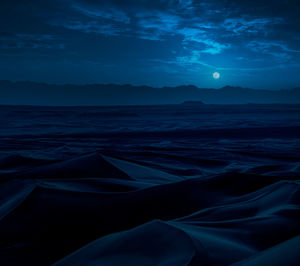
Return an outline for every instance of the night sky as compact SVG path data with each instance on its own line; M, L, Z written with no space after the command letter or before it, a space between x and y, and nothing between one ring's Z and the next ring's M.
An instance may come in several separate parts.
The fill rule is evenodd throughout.
M38 0L10 0L0 2L0 79L16 81L25 80L54 83L74 83L78 84L93 83L107 83L160 86L174 86L188 84L209 88L218 88L227 85L269 89L285 89L300 86L300 0L262 0L258 1L248 0L239 1L193 0L55 0L44 1ZM220 79L212 79L215 71L220 73Z

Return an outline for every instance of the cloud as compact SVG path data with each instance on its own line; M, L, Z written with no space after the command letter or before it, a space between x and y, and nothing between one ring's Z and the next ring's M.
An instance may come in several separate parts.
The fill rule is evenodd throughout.
M93 21L84 22L80 21L73 21L65 22L61 24L63 27L67 29L80 31L86 33L95 33L110 36L117 36L126 31L126 29L119 27L114 26L116 25L110 24L104 24L100 23L97 21L93 20Z
M182 35L183 35L185 43L186 42L192 41L197 42L203 38L204 35L205 37L206 31L198 28L185 27L183 28L178 30L178 33Z
M155 41L159 41L163 40L163 36L162 32L153 30L140 30L136 31L136 37L140 39Z
M201 52L213 55L220 54L223 50L231 48L230 44L221 43L215 40L211 37L207 35L208 33L211 35L216 36L216 33L210 33L206 30L216 28L213 24L205 23L197 23L195 27L184 27L183 25L188 22L183 18L178 16L160 12L156 13L151 13L141 13L136 15L138 22L138 26L142 29L136 33L140 34L138 37L151 40L161 40L168 36L176 36L183 37L183 43L187 45L192 42L204 45Z
M214 23L208 22L197 22L199 23L195 23L194 26L200 29L208 30L209 29L217 29L220 27Z
M192 50L189 55L179 56L178 56L173 60L155 60L157 63L174 65L174 64L179 66L184 67L195 65L200 65L209 68L213 68L215 69L216 67L207 63L202 60L201 59L201 52L197 50Z
M64 48L64 44L60 41L53 35L41 34L42 35L34 34L22 34L4 33L0 33L0 48L3 49L19 49L23 48L30 49L62 49Z
M157 64L153 65L149 67L147 67L147 71L150 72L158 72L162 73L160 72L171 74L178 74L180 73L179 70L174 68L174 66L166 64ZM156 63L155 61L152 62Z
M167 60L157 59L152 59L151 62L155 62L161 66L167 65L168 66L176 66L183 67L185 71L194 71L194 70L198 71L199 69L194 67L197 66L203 67L207 69L223 71L231 71L247 73L252 73L271 70L288 68L298 68L300 65L299 63L287 63L283 62L271 65L262 66L260 60L258 61L259 65L251 67L244 66L232 67L227 66L225 61L225 66L220 64L219 65L211 64L207 63L206 61L201 59L202 55L200 51L194 50L187 55L183 56L178 56L174 59ZM247 58L240 57L242 58L237 58L237 60L247 60Z
M225 20L222 26L228 31L229 31L237 35L240 35L244 33L248 33L252 34L260 32L266 29L267 26L270 25L278 24L283 22L283 18L256 18L252 19L242 18L228 18L230 19L225 19Z
M288 48L287 45L281 42L267 41L250 41L252 42L248 43L247 47L254 52L259 53L265 54L266 55L270 55L281 60L282 61L287 61L291 59L292 59L292 53L300 53L300 50L296 50Z
M137 66L141 69L151 69L156 72L178 73L187 71L191 72L200 69L212 70L212 69L250 72L261 71L270 69L296 66L299 61L299 21L300 17L296 12L295 6L288 4L283 5L279 0L272 1L272 7L265 1L258 1L254 6L253 1L185 0L80 0L48 1L30 0L26 1L12 0L2 5L0 12L0 23L5 26L8 33L0 35L0 47L2 55L12 54L17 57L22 54L50 55L51 61L60 60L65 57L77 62L79 66L87 59L95 59L99 64L112 63L116 65L115 69L126 63L131 70ZM68 50L61 53L55 49L64 49L64 44L68 45ZM147 66L148 59L156 56L156 60ZM109 47L106 52L99 51L99 47ZM83 34L89 34L85 39Z
M175 35L181 20L179 16L174 15L162 12L143 12L135 15L137 22L137 26L141 29L137 30L138 38L141 33L140 37L144 39L156 40L160 40L169 35Z
M180 9L194 9L194 1L192 0L169 0L169 3L174 6Z
M299 53L300 51L300 50L291 49L287 47L287 45L281 42L267 41L252 41L247 45L254 51L267 52L271 50L269 49L276 48L288 52L292 52Z
M223 50L228 49L232 46L229 44L221 43L207 36L207 32L204 30L197 28L187 28L189 27L178 30L179 34L183 35L184 39L183 38L184 43L195 42L195 43L199 43L204 45L204 49L201 49L201 53L207 53L213 55L220 54Z
M91 8L85 7L78 5L74 4L73 3L72 8L89 17L94 18L100 18L117 22L128 24L130 24L130 18L124 11L112 7L108 8Z
M200 52L205 53L207 53L213 55L220 54L223 50L228 49L232 46L229 44L222 44L213 40L205 39L207 40L203 40L199 41L207 46L208 47Z
M198 44L197 49L202 53L212 55L216 55L220 54L225 50L232 48L233 40L228 38L233 35L240 36L263 32L265 34L268 25L282 23L283 19L276 17L254 18L249 15L244 14L239 18L225 18L229 14L222 12L224 5L216 5L216 1L202 1L166 0L154 1L144 0L139 4L130 0L123 2L117 0L107 1L97 1L91 0L83 1L78 0L73 2L72 7L73 11L78 14L85 15L81 18L74 15L61 22L51 23L57 26L61 24L64 28L79 31L86 33L94 33L103 35L132 37L154 41L162 41L166 40L170 37L177 37L182 38L182 44L186 47L190 48ZM218 11L217 21L215 15L213 17L209 10L213 10L214 14ZM186 10L193 12L194 16L187 16ZM224 34L224 29L232 34L228 35ZM126 6L125 3L131 3Z

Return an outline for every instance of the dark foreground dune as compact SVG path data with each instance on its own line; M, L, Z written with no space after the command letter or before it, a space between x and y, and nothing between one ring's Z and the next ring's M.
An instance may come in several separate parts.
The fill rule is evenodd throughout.
M151 132L147 126L157 129L155 115L139 112L139 118L144 113L143 132L141 128L142 121L131 117L124 121L124 111L120 121L111 122L119 125L125 123L129 128L110 132L106 129L85 132L62 128L59 132L62 112L42 110L55 117L50 126L49 117L31 118L41 113L41 109L32 111L30 122L34 129L25 127L26 120L13 113L17 109L5 110L11 119L1 132L0 185L0 265L166 265L170 266L195 265L300 265L300 171L298 109L276 111L276 117L282 117L278 123L266 118L266 110L260 113L252 106L240 119L240 114L230 113L228 119L234 121L231 128L225 128L220 118L209 128L209 120L203 128L191 127L198 123L205 125L204 119L195 119L195 109L193 122L188 120L190 111L185 109L176 110L176 117L185 117L180 124L173 123L178 120L171 118L160 121L162 128L168 126L169 130ZM90 123L105 123L102 116L95 122L95 115ZM253 121L249 113L256 114L257 119ZM161 118L161 109L156 116Z

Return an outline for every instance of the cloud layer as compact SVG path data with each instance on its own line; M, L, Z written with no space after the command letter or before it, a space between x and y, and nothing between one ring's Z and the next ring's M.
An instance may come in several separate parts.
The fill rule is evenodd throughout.
M2 5L0 16L1 23L6 26L0 34L0 54L13 55L15 49L19 55L24 50L42 54L57 55L64 49L63 61L73 65L82 62L93 62L97 65L116 65L121 67L129 62L135 67L144 68L147 73L159 68L161 73L165 68L167 73L178 73L180 67L184 67L184 72L195 71L194 65L201 66L203 71L210 68L230 70L234 68L245 69L267 69L275 64L288 68L298 66L300 57L300 40L299 35L300 25L297 1L290 0L280 1L260 1L250 1L190 0L160 0L156 1L144 0L140 1L128 0L79 0L47 1L29 0L25 2L20 0L13 0ZM158 67L154 62L160 62ZM174 63L172 70L170 63Z

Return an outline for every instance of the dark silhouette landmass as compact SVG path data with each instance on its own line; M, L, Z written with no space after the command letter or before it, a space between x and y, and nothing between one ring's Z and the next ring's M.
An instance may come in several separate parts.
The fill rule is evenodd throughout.
M246 104L250 103L259 104L272 104L276 103L289 104L296 104L300 103L300 88L290 89L284 89L276 91L268 90L258 90L246 88L226 86L220 89L210 89L198 88L192 85L173 87L154 88L147 86L118 85L110 84L71 85L73 84L57 85L44 83L28 82L30 81L22 82L0 81L0 104L23 105L60 105L64 106L77 105L91 105L95 106L102 105L145 105L168 104L180 104L186 101L200 101L206 104Z
M201 105L205 104L201 101L186 101L181 104L186 105L194 105L192 106L197 105Z

